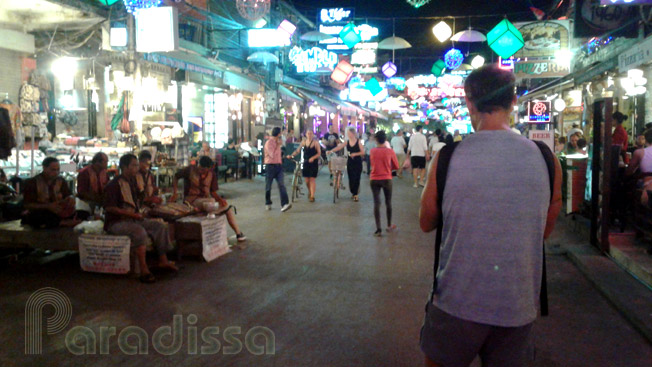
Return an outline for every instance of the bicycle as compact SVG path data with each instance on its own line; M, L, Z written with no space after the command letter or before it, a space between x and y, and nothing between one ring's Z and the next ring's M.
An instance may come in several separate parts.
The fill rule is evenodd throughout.
M347 157L342 157L332 156L330 159L331 163L331 167L333 171L333 203L336 203L339 197L339 193L340 189L344 189L342 183L343 173L346 169L347 165Z
M291 200L294 204L296 198L297 200L302 194L301 190L303 183L303 179L301 170L301 166L297 160L291 159L291 160L295 165L292 181Z

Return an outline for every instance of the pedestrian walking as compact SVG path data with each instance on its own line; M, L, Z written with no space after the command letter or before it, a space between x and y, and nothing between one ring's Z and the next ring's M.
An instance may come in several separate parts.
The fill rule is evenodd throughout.
M405 161L406 157L405 150L407 146L402 130L398 130L394 136L391 141L391 145L397 157L399 167L397 170L397 177L402 178L403 170L403 165Z
M293 159L303 148L303 155L304 157L302 174L306 182L309 193L309 202L315 202L316 183L316 179L319 169L319 158L321 155L321 148L319 142L314 138L314 133L311 129L307 129L305 133L305 139L303 139L299 147L290 155L286 158Z
M385 145L386 139L386 135L384 131L380 130L375 135L378 146L370 151L370 158L372 169L370 179L370 184L373 196L374 204L374 214L376 226L375 236L380 236L382 233L381 227L380 208L381 204L380 193L382 189L385 198L385 202L387 221L387 233L396 230L396 225L392 223L392 171L399 168L399 162L393 149L389 148Z
M425 321L421 331L420 344L428 366L468 366L479 354L484 366L503 366L518 367L527 365L532 337L532 326L537 316L544 264L542 242L551 232L561 207L561 166L548 148L511 132L509 122L516 101L514 74L490 64L471 73L465 83L465 92L473 129L477 132L456 145L443 147L433 165L421 200L420 225L424 232L438 230L435 254L435 275L431 297L427 304Z
M281 200L281 211L285 212L293 206L289 202L289 200L284 181L284 177L282 165L282 149L283 145L281 135L281 131L280 127L274 127L272 131L272 137L265 143L264 150L264 162L266 166L266 187L265 198L267 211L272 209L271 190L273 180L276 180L279 189Z
M340 150L346 148L348 157L347 162L347 173L349 180L350 191L352 195L352 199L356 202L360 200L358 196L359 192L360 182L363 166L362 158L364 155L364 148L359 138L358 140L356 129L351 127L347 129L348 140L340 144L329 152L335 153Z
M429 158L428 145L426 137L421 132L423 126L417 125L414 132L410 139L408 146L408 155L410 156L414 183L413 187L424 186L426 167L426 163Z

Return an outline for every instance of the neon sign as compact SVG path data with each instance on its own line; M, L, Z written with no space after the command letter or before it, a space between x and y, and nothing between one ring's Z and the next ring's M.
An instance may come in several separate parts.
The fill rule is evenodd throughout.
M460 98L465 96L465 92L463 87L456 87L446 86L444 87L420 87L411 89L407 92L411 99L417 99L421 97L425 97L432 101L438 100L444 97L460 97Z
M289 59L296 67L298 73L312 73L316 72L320 69L328 69L322 71L327 71L329 72L333 70L339 61L337 54L327 50L318 47L314 47L305 51L299 47L293 47L289 54Z
M342 41L339 37L339 33L343 30L344 25L327 25L321 24L319 28L320 32L333 36L333 38L327 39L319 42L322 44L327 44L327 48L331 50L349 50L348 46L344 45ZM373 27L367 24L363 24L355 27L360 33L361 38L363 42L367 42L371 40L379 35L379 31L377 27Z
M262 47L268 48L289 46L291 43L290 38L288 34L275 28L261 28L257 29L251 29L247 30L248 46L253 48Z
M321 9L320 14L320 19L321 23L339 23L343 22L345 23L352 19L354 15L354 12L352 8L332 8L328 9Z
M551 101L533 101L528 103L528 116L530 122L545 123L549 123L551 120Z

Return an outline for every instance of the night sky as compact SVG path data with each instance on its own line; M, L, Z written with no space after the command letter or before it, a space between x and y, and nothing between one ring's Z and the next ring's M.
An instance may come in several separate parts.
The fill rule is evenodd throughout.
M396 36L402 37L412 44L413 48L396 51L396 63L403 72L427 72L434 61L441 57L452 46L451 41L441 44L434 38L431 28L441 20L429 19L397 19L403 18L453 16L496 15L484 18L463 18L455 20L454 33L468 28L470 20L472 27L485 33L492 28L506 15L510 21L532 21L537 20L528 7L533 6L548 13L558 4L560 0L435 0L417 9L403 0L294 0L291 3L303 14L311 20L316 20L319 9L337 7L355 7L356 23L366 23L379 28L380 33L379 40L392 35L392 19L372 19L376 18L396 18L395 25ZM471 55L479 53L486 58L496 57L485 44L456 43L455 47ZM379 63L391 58L391 52L380 51L378 61ZM555 19L562 15L561 10L552 14ZM449 25L453 28L453 20L448 20Z

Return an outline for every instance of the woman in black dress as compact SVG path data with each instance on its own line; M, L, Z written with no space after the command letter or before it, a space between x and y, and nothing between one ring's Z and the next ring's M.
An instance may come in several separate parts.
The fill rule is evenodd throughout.
M319 142L314 137L314 132L310 129L306 131L305 136L300 145L292 154L287 157L292 160L300 151L303 147L303 155L304 159L303 166L303 174L309 193L309 202L315 202L316 183L316 179L319 169L318 160L321 155L321 148Z
M351 127L347 129L348 138L346 142L340 144L329 152L334 153L346 147L348 159L347 162L347 173L349 177L349 182L350 190L353 196L353 200L357 202L359 200L358 196L359 192L360 182L363 166L364 147L361 141L357 136L356 128Z

